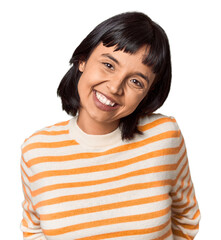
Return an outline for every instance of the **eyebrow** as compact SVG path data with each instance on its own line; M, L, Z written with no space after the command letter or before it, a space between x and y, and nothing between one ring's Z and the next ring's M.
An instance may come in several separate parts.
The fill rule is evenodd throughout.
M120 65L119 61L110 54L109 53L105 53L100 56L102 56L107 57L112 60L117 64ZM137 75L141 77L146 81L147 81L148 85L150 82L148 76L145 75L140 72L135 72L135 75Z
M106 53L101 55L101 56L107 57L112 60L119 65L120 65L119 61L110 54Z
M137 75L141 77L146 81L147 81L148 85L150 82L148 76L145 75L140 72L135 72L135 75Z

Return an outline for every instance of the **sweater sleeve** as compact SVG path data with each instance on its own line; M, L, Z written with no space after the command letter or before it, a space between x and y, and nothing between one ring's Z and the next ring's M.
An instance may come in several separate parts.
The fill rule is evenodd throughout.
M29 177L31 174L31 170L28 168L24 158L22 154L21 161L21 175L23 190L24 196L24 200L22 205L23 209L23 218L21 224L21 229L23 233L23 239L26 240L46 240L46 239L42 231L40 224L40 220L37 213L36 212L33 203L31 191L31 185L29 181Z
M198 205L196 198L193 184L191 178L186 149L184 140L182 134L180 134L179 143L180 141L180 150L178 154L178 159L177 163L175 180L173 185L171 194L172 200L172 229L174 237L174 240L182 240L187 239L189 240L194 239L199 229L200 213ZM180 132L180 130L176 122L175 123L177 128Z

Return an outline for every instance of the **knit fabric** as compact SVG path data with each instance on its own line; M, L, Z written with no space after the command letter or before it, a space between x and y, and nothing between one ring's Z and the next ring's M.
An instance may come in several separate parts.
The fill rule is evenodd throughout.
M78 127L76 118L39 130L26 140L22 146L21 171L24 195L25 199L23 203L23 218L21 226L25 240L88 240L107 239L112 240L116 239L123 240L172 240L193 239L198 231L200 214L191 179L184 140L180 130L174 118L158 114L153 115L140 119L139 129L144 135L137 135L132 141L122 141L120 129L104 135L90 135L85 133Z

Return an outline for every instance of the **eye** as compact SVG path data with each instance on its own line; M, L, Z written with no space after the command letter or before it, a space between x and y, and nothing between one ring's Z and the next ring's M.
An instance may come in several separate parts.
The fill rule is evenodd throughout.
M136 87L143 88L144 87L142 83L136 79L131 79L130 82Z
M112 64L106 62L102 63L108 68L113 70L114 68Z

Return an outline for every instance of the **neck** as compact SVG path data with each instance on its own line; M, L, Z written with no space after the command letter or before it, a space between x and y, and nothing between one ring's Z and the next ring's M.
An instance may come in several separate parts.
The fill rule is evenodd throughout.
M88 134L95 135L102 135L107 134L111 132L112 132L117 129L119 125L119 121L108 123L100 122L92 120L90 121L84 121L84 118L80 113L77 120L77 123L80 129L84 132Z

